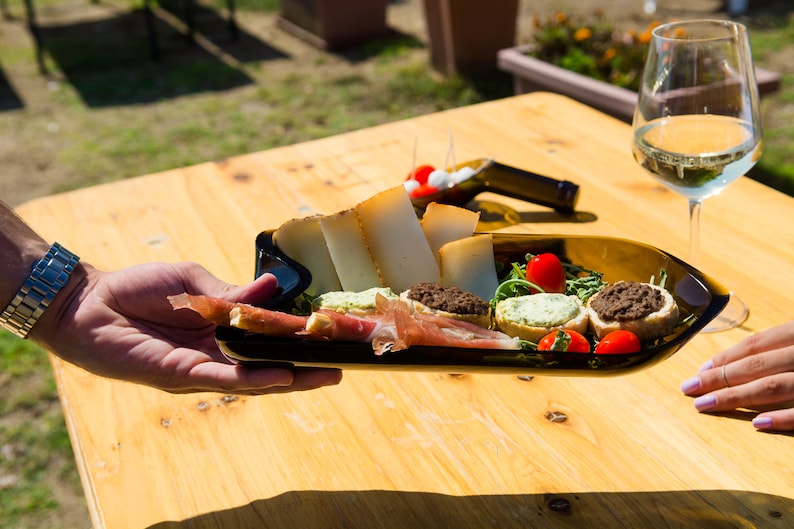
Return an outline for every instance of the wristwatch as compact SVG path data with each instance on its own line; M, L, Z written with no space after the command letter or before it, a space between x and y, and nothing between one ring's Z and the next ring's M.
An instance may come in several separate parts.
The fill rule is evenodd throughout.
M44 257L36 262L29 276L9 304L0 315L0 325L22 338L26 338L31 329L39 319L61 288L66 285L72 272L77 265L80 258L55 242L50 248Z

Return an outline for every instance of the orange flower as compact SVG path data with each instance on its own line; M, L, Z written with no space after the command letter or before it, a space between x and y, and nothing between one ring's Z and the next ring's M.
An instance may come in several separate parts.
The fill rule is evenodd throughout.
M603 53L602 58L602 62L605 63L609 62L612 59L617 55L617 50L614 48L609 48Z
M554 16L555 21L560 24L563 24L567 22L568 18L567 14L563 12L556 12Z
M641 33L637 37L636 41L640 44L648 44L652 37L653 30L662 23L655 21L647 25L646 29Z
M581 42L590 39L592 36L592 32L589 28L583 27L576 30L573 37L576 42Z

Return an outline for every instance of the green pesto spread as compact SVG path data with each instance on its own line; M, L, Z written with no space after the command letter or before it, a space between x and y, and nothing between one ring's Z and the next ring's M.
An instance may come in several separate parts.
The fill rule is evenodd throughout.
M333 310L340 312L374 310L376 305L376 295L380 294L389 299L398 299L395 293L389 288L375 287L364 291L358 292L335 291L322 294L315 299L314 303L317 308Z
M546 327L561 325L576 317L580 311L580 307L575 298L564 294L552 293L538 293L534 294L509 298L499 302L499 312L503 319L514 323L531 326Z

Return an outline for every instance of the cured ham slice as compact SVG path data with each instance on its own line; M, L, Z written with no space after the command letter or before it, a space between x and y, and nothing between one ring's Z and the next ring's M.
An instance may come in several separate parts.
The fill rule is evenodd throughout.
M377 313L363 317L326 310L319 310L308 316L295 315L202 295L181 294L167 298L174 309L191 309L215 324L240 328L251 332L276 337L291 337L315 340L370 342L376 355L403 350L415 345L447 347L492 349L520 349L520 341L498 331L490 330L468 322L413 311L404 303L398 300L390 300L381 295L377 295Z
M167 297L174 310L186 308L193 310L206 319L218 325L237 327L252 332L272 336L287 337L294 336L298 333L304 331L307 317L277 311L273 311L245 304L232 302L214 297L199 295L192 295L185 293Z
M167 297L174 309L191 309L206 319L218 325L229 326L245 330L253 333L276 337L299 337L317 340L327 340L371 342L386 323L385 318L376 315L371 318L364 318L325 310L317 311L308 316L295 315L278 311L274 311L241 303L236 303L213 297L201 295L182 294ZM390 335L388 330L385 335Z
M167 298L174 310L186 308L190 309L198 313L207 320L217 325L226 326L230 326L230 313L236 304L232 302L218 298L200 295L192 295L185 293L171 296Z
M515 350L521 348L520 341L501 332L484 328L472 323L451 318L413 311L404 303L400 301L390 300L380 297L378 310L392 314L396 331L396 337L392 345L380 344L374 348L377 354L378 349L386 349L394 352L402 350L415 345L466 348L495 349L508 349Z

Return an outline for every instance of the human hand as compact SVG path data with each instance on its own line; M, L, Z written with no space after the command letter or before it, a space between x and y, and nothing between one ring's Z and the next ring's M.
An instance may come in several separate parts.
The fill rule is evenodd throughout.
M338 370L310 370L295 372L284 369L249 368L231 364L219 350L214 339L215 326L192 311L174 311L166 297L184 292L209 295L246 303L255 303L272 297L277 287L275 276L265 275L245 286L234 286L223 282L196 263L144 264L113 272L102 272L86 264L81 265L86 273L74 278L77 283L56 307L51 307L33 329L30 336L64 359L99 375L140 383L175 393L210 391L244 394L282 393L316 388L339 383L342 373Z
M719 353L702 367L698 375L683 382L680 389L687 395L695 396L694 404L698 411L705 412L729 411L741 408L757 410L765 410L753 419L752 423L758 430L794 431L794 320L768 329L750 337Z

